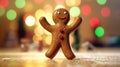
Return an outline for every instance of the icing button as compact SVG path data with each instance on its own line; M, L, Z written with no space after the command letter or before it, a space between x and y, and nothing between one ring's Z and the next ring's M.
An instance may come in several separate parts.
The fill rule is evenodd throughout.
M61 33L64 33L64 30L62 28L58 31Z
M58 37L59 39L63 40L64 38L62 34L59 34Z

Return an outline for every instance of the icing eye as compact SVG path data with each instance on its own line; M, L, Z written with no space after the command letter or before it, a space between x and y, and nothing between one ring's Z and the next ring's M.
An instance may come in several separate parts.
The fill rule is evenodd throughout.
M58 12L57 10L57 14L60 14L59 10Z
M66 10L64 13L65 14L67 14Z

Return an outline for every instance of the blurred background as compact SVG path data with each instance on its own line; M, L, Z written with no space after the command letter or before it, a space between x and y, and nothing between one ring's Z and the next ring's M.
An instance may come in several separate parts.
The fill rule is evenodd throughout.
M120 44L120 6L120 0L0 0L0 67L51 67L102 67L120 67L120 48L119 50ZM80 15L81 16L83 20L81 24L75 31L70 34L70 43L73 51L77 58L73 60L69 60L65 59L65 57L62 51L60 50L53 60L51 60L45 57L45 53L51 44L51 33L50 33L43 28L39 23L39 21L40 17L45 16L48 21L51 25L55 25L52 19L52 14L54 10L59 8L64 8L68 10L70 14L70 20L68 24L69 25L72 23L74 23L74 19L78 16Z
M3 48L14 48L18 47L25 48L24 50L35 48L39 49L40 50L45 47L49 47L51 42L51 34L42 27L39 23L39 19L41 16L45 16L48 21L51 25L54 25L54 23L52 19L52 12L56 9L60 8L64 8L68 10L70 13L71 17L68 25L74 22L74 18L80 15L83 19L82 23L77 30L71 33L70 38L70 42L73 48L74 48L77 50L83 45L87 43L91 44L92 47L119 47L120 45L120 30L119 32L120 26L120 10L119 6L120 6L119 2L120 2L119 0L0 0L0 43L0 47Z

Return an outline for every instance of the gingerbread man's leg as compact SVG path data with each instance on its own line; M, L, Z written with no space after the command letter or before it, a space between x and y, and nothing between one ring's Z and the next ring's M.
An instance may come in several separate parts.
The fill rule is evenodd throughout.
M61 43L61 47L64 54L68 59L73 60L71 59L75 58L75 56L72 51L70 45L68 41L64 41L64 43Z
M52 41L51 45L47 52L46 51L46 56L50 58L51 59L54 57L60 48L61 47L60 43Z

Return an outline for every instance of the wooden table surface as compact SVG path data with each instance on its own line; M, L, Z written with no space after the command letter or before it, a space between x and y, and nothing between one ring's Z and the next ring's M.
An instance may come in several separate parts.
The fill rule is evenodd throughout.
M120 49L118 48L98 48L92 51L82 51L74 52L76 56L76 58L72 60L67 60L64 56L61 50L58 53L53 60L48 59L44 54L45 54L46 50L40 51L42 52L36 51L35 51L21 52L20 49L16 48L12 49L5 48L7 49L0 49L0 67L120 67Z

